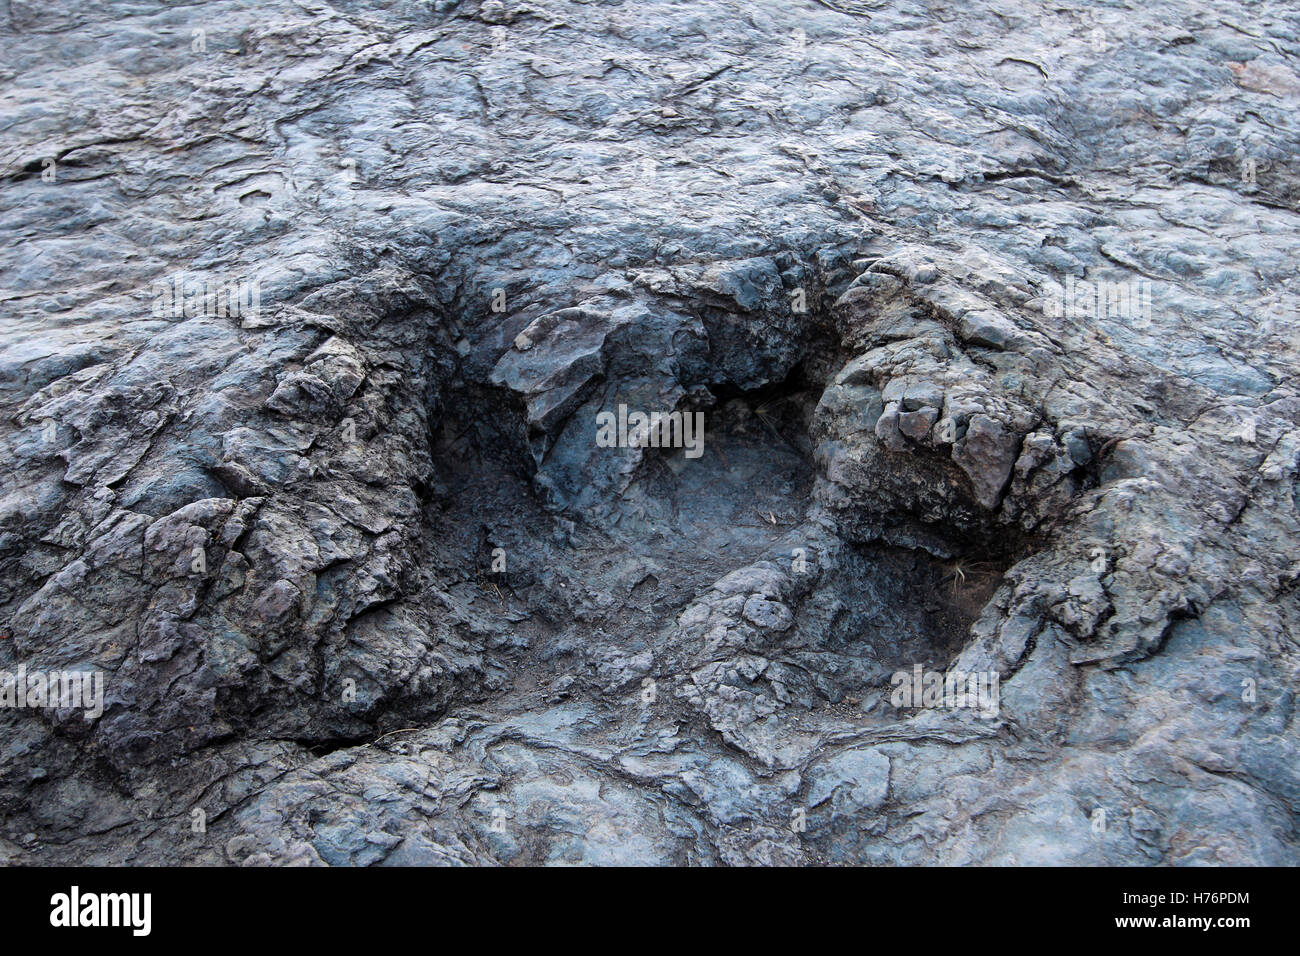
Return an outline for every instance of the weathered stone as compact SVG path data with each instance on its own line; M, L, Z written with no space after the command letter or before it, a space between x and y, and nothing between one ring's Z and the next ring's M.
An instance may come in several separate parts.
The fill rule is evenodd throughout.
M1299 415L1296 17L1272 5L1165 1L1102 9L1069 1L1032 13L990 0L947 14L905 3L673 4L651 0L322 4L37 4L12 0L0 32L7 88L0 224L6 317L0 337L0 669L102 674L104 709L0 707L0 861L17 864L384 865L565 864L1297 864L1300 748L1293 712ZM896 683L915 672L999 678L996 713L891 701ZM619 409L704 418L698 445L596 442L598 414Z

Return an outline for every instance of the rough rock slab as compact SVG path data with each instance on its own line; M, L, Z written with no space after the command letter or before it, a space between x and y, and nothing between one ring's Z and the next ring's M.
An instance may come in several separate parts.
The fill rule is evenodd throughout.
M1300 301L1300 11L1283 2L1060 4L721 0L398 0L93 4L10 0L0 31L0 303L0 670L100 675L103 707L0 706L0 859L22 863L321 865L967 863L1298 864L1300 736L1296 728ZM616 408L704 415L704 451L596 442L596 415ZM948 706L943 680L979 676L991 707ZM940 677L914 699L900 705L896 677Z

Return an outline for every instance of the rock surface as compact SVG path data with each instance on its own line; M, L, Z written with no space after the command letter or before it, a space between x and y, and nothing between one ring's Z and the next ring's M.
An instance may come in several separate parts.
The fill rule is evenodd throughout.
M1281 2L1057 4L735 0L471 0L87 5L9 0L0 32L3 96L0 403L0 668L103 674L103 710L0 707L0 860L17 863L386 864L1300 864L1300 733L1296 730L1300 301L1300 12ZM596 414L618 408L704 414L703 451L596 442ZM916 669L997 677L995 711L893 701L892 675Z

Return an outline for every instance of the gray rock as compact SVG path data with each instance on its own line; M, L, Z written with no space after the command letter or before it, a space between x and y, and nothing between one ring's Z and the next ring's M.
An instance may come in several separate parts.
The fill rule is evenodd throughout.
M0 707L0 860L16 864L378 865L599 864L1296 864L1300 786L1294 691L1300 437L1296 102L1300 19L1274 3L1061 4L1030 17L988 1L946 16L918 4L715 4L533 2L136 5L10 2L0 33L5 101L0 399L0 671L102 676L100 706ZM890 699L915 670L998 679L995 713ZM597 442L598 415L621 408L704 425L663 442Z

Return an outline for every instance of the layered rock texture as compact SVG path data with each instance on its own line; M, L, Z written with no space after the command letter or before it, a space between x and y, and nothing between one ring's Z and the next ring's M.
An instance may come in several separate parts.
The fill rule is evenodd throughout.
M0 303L0 669L102 674L103 707L0 706L0 860L44 864L1300 864L1300 752L1297 719L1300 216L1300 11L1283 2L1056 3L823 0L84 3L7 0L0 23ZM597 441L597 415L619 409L704 414L703 452ZM979 707L895 698L896 675L977 674L998 693Z

